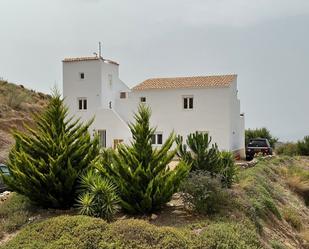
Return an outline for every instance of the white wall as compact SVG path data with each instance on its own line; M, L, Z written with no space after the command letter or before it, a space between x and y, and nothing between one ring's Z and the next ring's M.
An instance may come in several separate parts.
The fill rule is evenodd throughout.
M132 112L137 110L137 108L140 102L140 97L146 97L146 104L150 106L152 111L151 122L152 126L156 127L158 132L163 132L163 142L173 130L177 134L184 136L184 138L190 133L197 131L206 131L210 134L221 149L228 150L230 149L230 140L229 131L230 107L229 88L206 88L204 89L179 89L157 90L133 91L129 94L127 101L121 100L116 101L116 110L123 119L127 121L132 121ZM193 110L183 110L183 96L194 96L194 106Z
M109 147L113 147L114 143L114 139L123 139L125 143L129 143L129 142L131 138L131 133L127 124L122 120L118 114L113 111L115 110L107 109L101 109L97 111L95 120L94 120L93 124L90 129L90 130L94 131L101 130L106 130L106 146Z
M95 115L97 109L101 108L101 63L98 59L93 61L73 62L63 62L63 95L65 99L65 103L68 105L71 115L73 114L82 117L86 120L89 119ZM78 110L78 97L87 97L87 111ZM85 75L85 79L80 79L80 74L82 71Z
M158 132L163 132L163 143L171 132L181 135L186 138L188 134L197 131L204 131L210 134L221 150L228 150L232 151L244 148L244 118L240 118L240 103L237 97L237 80L232 83L231 87L194 89L176 89L132 91L119 79L119 69L118 65L106 63L101 60L93 60L95 61L63 62L63 88L65 101L69 108L70 114L81 118L85 122L95 116L95 120L89 131L92 134L94 130L102 129L107 131L107 146L112 148L114 139L122 139L126 142L130 141L131 135L127 123L133 121L133 113L137 111L137 108L140 103L140 97L146 97L146 104L150 106L152 111L151 122L152 126L156 127ZM193 96L194 100L194 106L193 110L183 110L183 96ZM77 97L87 97L88 103L88 109L85 111L78 110ZM120 99L120 92L127 92L127 99ZM81 81L79 73L85 73L85 79ZM109 74L112 74L112 87L109 83ZM109 102L112 102L112 109L109 108Z
M91 61L65 62L63 64L63 94L66 104L69 108L69 114L81 118L81 121L86 122L93 118L95 118L93 123L89 129L90 134L92 134L98 130L106 130L107 139L106 140L108 147L113 147L113 139L124 139L125 142L129 142L130 136L130 132L127 125L114 110L115 103L115 99L120 96L120 91L129 91L129 89L119 78L118 73L118 65L106 63L102 60L93 60ZM87 97L87 110L78 110L78 97ZM80 73L85 73L85 79L80 79ZM109 84L109 75L112 75L112 85ZM109 102L112 102L112 109L109 108Z
M240 102L238 98L237 81L236 79L231 85L230 90L231 101L230 108L230 116L231 114L230 120L231 124L230 137L230 143L231 141L230 147L232 151L238 151L244 149L244 134L245 130L244 125L244 115L242 118L240 115Z

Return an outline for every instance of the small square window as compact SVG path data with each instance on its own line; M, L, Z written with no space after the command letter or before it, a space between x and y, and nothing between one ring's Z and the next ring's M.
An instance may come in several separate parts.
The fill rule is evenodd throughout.
M84 79L85 78L85 74L84 73L80 73L80 79Z
M163 143L163 134L161 133L156 133L152 135L152 144L155 145L162 145Z
M146 97L141 97L140 100L140 102L146 102Z
M87 98L78 98L78 109L81 110L87 110Z
M126 92L120 92L120 97L121 99L125 99L126 97Z

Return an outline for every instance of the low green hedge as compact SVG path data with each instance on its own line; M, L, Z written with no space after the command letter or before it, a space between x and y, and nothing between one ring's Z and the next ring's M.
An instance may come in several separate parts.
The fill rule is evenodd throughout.
M38 223L30 225L25 228L12 240L1 248L6 249L64 249L116 249L124 248L128 249L139 248L147 249L154 248L189 248L190 240L181 232L171 228L163 227L157 227L141 220L124 220L109 224L103 220L97 218L93 218L85 216L61 216Z

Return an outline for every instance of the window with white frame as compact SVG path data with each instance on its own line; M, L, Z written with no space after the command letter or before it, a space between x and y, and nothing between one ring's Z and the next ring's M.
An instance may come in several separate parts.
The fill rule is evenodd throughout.
M140 102L145 103L146 101L146 97L141 97L140 100Z
M192 110L194 105L194 100L193 96L183 96L183 109L188 110Z
M106 130L98 130L99 142L100 146L104 148L106 148Z
M83 97L79 97L81 98L78 98L78 109L81 110L87 110L87 98Z
M84 72L80 72L79 75L81 80L85 79L85 73Z
M153 134L152 139L152 144L155 145L162 145L163 143L163 133L161 132L155 132L157 133Z

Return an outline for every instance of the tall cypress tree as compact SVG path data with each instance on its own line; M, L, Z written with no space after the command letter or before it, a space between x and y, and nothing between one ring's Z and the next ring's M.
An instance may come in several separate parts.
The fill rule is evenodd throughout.
M129 125L133 139L131 145L120 145L112 160L105 160L105 165L101 168L101 172L107 173L117 185L121 200L121 205L127 212L134 213L150 213L159 209L167 202L171 199L171 197L177 190L181 181L186 177L190 167L185 162L180 162L174 169L170 169L168 165L176 154L176 150L170 150L175 139L173 132L166 140L161 148L153 148L152 143L152 137L155 133L155 129L151 128L149 120L151 115L150 109L144 105L140 105L138 111L134 116L135 122Z
M14 132L14 137L16 142L9 155L8 167L11 175L10 177L4 177L5 182L12 190L24 195L34 202L44 207L57 208L67 208L72 205L76 196L76 187L78 178L98 154L98 142L97 138L91 140L88 129L92 122L92 120L84 125L78 120L73 121L73 117L68 118L68 109L64 104L59 92L55 91L46 110L41 114L35 114L35 124L34 129L26 126L27 132Z

